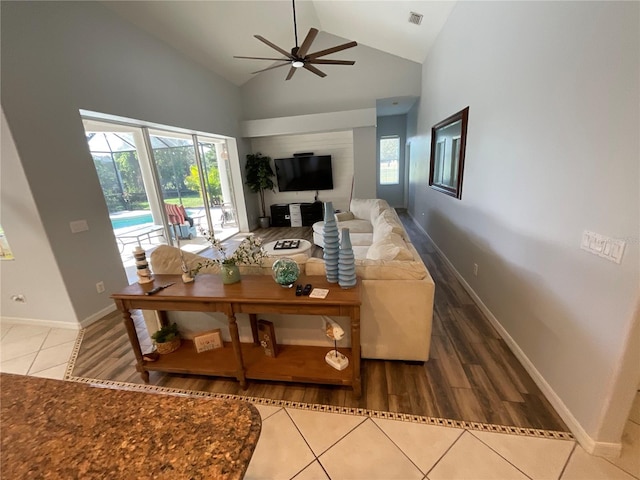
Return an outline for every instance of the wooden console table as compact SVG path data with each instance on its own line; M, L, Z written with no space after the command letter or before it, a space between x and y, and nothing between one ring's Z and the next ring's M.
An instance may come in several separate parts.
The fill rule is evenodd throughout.
M285 289L276 284L269 275L244 275L240 283L224 285L218 275L200 274L193 283L183 284L180 275L154 275L154 282L143 285L136 283L111 296L122 313L129 338L137 360L137 368L145 382L149 382L149 371L160 371L177 373L235 377L243 388L247 388L247 379L252 379L330 384L352 386L355 395L358 399L361 394L360 351L360 283L351 289L343 289L320 276L300 277L297 283L311 283L313 287L330 289L326 299L318 299L295 295L295 288ZM162 322L166 324L168 311L222 312L227 315L231 340L221 348L197 354L192 341L183 340L182 345L176 352L160 356L158 361L144 361L130 309L157 310ZM325 362L325 354L333 347L328 340L326 347L279 344L278 357L267 357L259 344L257 330L257 315L261 313L320 315L350 317L352 348L339 348L349 359L349 367L339 372ZM249 314L254 343L240 343L236 317L238 313ZM176 284L152 295L145 295L151 288L173 282Z

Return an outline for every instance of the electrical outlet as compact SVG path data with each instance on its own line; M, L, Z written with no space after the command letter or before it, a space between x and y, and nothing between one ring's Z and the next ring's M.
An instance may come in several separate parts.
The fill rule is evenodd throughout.
M105 287L103 282L101 281L97 283L96 282L96 287L97 293L102 293L105 291Z
M478 264L474 263L473 266L473 275L476 276L478 275L478 271L479 269Z

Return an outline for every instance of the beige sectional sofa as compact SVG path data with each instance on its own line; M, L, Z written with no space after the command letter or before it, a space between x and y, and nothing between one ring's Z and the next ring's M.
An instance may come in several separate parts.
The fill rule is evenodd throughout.
M429 354L435 284L418 253L411 243L396 213L383 199L353 199L350 205L350 212L337 214L339 230L348 226L356 260L356 272L362 285L361 330L362 358L393 360L427 361ZM280 343L329 345L321 326L321 322L318 318L290 315L263 315L275 323L277 339ZM181 273L180 256L176 248L161 245L150 256L151 269L155 273ZM310 276L325 276L324 260L298 255L293 257L300 266L303 273ZM269 259L260 267L241 267L241 272L248 274L271 274L271 265L275 259ZM251 337L247 322L240 321L241 339L249 341ZM191 265L196 265L200 257L184 252L185 260ZM348 333L348 323L345 319L336 319ZM217 273L216 266L201 271L205 273ZM314 241L322 240L316 237L316 227L314 224ZM351 340L347 337L342 346L347 346ZM223 327L225 319L217 319ZM209 329L218 327L207 324Z

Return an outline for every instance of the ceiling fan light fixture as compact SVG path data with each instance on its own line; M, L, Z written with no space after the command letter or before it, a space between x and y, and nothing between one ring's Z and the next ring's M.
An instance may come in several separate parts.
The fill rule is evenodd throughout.
M292 67L296 68L300 68L304 66L304 62L300 60L293 60L291 64Z

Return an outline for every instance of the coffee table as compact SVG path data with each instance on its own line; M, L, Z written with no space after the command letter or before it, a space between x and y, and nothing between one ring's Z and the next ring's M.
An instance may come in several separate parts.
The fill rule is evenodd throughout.
M311 249L312 245L309 241L302 239L280 239L280 240L269 242L263 245L264 250L268 256L286 256L304 253L306 253ZM298 241L299 243L298 248L280 249L275 249L277 242L281 242L283 241Z

